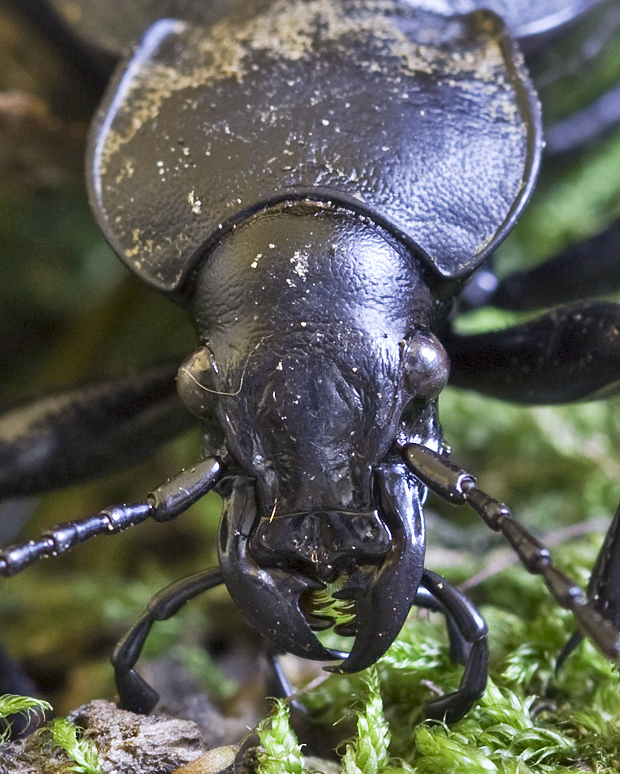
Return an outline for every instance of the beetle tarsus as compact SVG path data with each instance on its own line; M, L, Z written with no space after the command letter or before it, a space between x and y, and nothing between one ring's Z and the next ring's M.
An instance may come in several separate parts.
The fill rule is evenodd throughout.
M422 712L426 718L452 723L458 721L484 693L487 681L488 659L487 626L485 622L472 603L459 591L438 575L429 571L425 571L420 585L427 589L446 615L448 622L452 620L458 633L458 646L451 642L451 655L458 648L466 659L464 672L457 690L426 703ZM424 607L431 607L425 598ZM416 605L423 598L416 598Z
M144 679L136 670L132 669L115 670L115 681L119 697L118 708L138 714L146 715L153 711L159 700L159 695Z

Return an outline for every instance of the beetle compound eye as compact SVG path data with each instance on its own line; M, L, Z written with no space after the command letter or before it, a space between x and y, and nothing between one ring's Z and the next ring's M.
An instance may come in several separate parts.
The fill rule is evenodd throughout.
M409 341L404 360L404 378L406 388L414 395L429 399L437 397L446 385L449 374L449 358L444 348L436 336L429 332L416 332Z
M197 350L181 365L177 374L177 389L182 401L191 412L200 417L204 417L208 413L213 394L217 392L214 377L213 355L207 347L202 347Z

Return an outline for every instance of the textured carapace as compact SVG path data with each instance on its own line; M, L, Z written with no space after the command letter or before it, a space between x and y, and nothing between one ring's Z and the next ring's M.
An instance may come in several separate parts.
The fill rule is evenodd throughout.
M390 0L275 0L262 12L250 5L210 27L168 20L151 27L135 55L113 80L93 132L90 155L91 201L105 234L127 265L148 283L177 297L185 295L192 269L223 233L260 209L293 199L336 203L371 217L425 259L428 270L448 280L468 276L507 234L528 197L536 175L541 145L538 103L518 54L498 17L481 11L453 19Z

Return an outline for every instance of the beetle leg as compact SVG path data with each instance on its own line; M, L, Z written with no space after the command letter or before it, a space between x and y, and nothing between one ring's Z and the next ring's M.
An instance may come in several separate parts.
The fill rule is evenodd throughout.
M190 427L195 420L184 408L176 392L177 365L163 365L133 376L84 386L46 397L8 412L0 418L0 497L5 498L31 494L125 468L147 457L157 445L167 442Z
M587 594L588 598L595 607L602 612L606 619L610 619L616 627L620 628L620 505L609 528L595 564L588 587ZM576 631L566 644L556 663L556 669L560 668L566 659L580 643L583 637L580 631Z
M296 687L292 684L285 671L280 660L281 656L284 655L282 651L269 643L266 650L266 654L269 670L268 693L275 698L287 700L291 698L297 691ZM305 713L305 707L299 702L293 699L290 705L297 710ZM343 654L343 659L349 654Z
M297 711L303 714L307 714L306 707L299 701L293 697L298 693L299 689L295 687L288 677L281 662L281 658L285 653L268 642L266 650L266 655L269 668L268 695L290 701L289 705ZM345 660L349 653L345 651L330 650L335 659Z
M134 668L154 621L167 620L178 612L185 603L204 592L224 582L220 568L200 572L172 583L152 597L148 604L147 608L117 645L111 659L115 672L116 685L119 695L119 708L146 715L153 709L159 698L157 693L141 676Z
M445 616L450 645L450 658L453 663L464 665L466 664L472 647L472 643L466 639L463 633L457 623L444 604L443 604L424 586L420 585L416 594L414 605L434 612L439 612Z
M517 311L535 310L608 294L620 290L620 263L619 259L620 221L616 221L602 233L571 246L542 264L531 269L510 275L500 282L486 302L499 308Z
M487 627L482 617L471 602L459 591L438 575L426 570L421 581L421 590L427 589L429 596L423 593L416 597L416 603L444 613L449 625L453 621L454 632L458 632L457 639L461 657L465 657L465 668L459 688L455 691L428 702L424 705L424 717L454 723L460 719L484 693L487 681L488 663ZM451 657L456 644L451 641Z
M151 518L157 521L166 521L176 517L213 488L222 475L222 464L215 458L207 458L181 472L149 494L148 498L141 503L110 506L97 514L75 521L62 523L43 533L39 539L11 546L0 551L0 577L11 577L40 559L61 554L99 534L114 534Z
M606 658L615 663L620 662L620 632L614 623L601 613L598 605L588 598L578 585L554 566L550 551L524 527L513 519L507 506L491 497L476 486L474 478L466 471L445 460L442 456L423 446L409 443L403 450L405 459L411 470L420 480L441 497L456 504L468 503L490 528L503 534L509 542L530 574L540 574L557 603L572 612L580 629Z
M606 302L591 302L555 309L540 317L526 323L503 330L467 336L448 335L444 342L451 361L451 384L475 390L502 400L525 404L550 404L606 397L620 390L620 305Z

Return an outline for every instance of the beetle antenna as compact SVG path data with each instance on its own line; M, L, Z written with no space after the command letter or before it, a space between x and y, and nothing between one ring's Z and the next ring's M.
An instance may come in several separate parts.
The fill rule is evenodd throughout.
M179 515L216 485L222 475L223 466L217 458L209 457L182 471L167 482L150 493L144 501L134 504L124 504L108 507L97 514L74 521L62 523L43 533L39 539L11 546L0 551L0 577L10 577L20 572L40 559L59 555L100 534L115 534L151 518L157 521L167 521Z
M532 535L526 528L513 518L507 506L494 499L477 487L474 477L466 471L447 461L442 456L422 445L408 444L402 450L405 461L410 470L427 486L445 500L458 504L468 503L490 528L505 536L530 574L540 574L557 603L572 612L582 633L588 637L602 654L611 661L617 663L620 659L620 633L610 620L600 613L579 585L554 566L550 550Z

